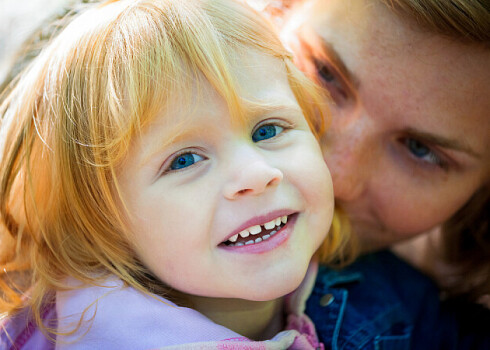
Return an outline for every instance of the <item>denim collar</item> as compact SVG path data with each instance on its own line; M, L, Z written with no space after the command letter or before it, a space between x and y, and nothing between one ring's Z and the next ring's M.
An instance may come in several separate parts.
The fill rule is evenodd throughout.
M330 288L339 286L345 284L357 283L361 282L364 278L363 274L358 271L352 271L348 268L340 270L336 270L322 265L319 269L319 277L317 281L317 287L324 288Z

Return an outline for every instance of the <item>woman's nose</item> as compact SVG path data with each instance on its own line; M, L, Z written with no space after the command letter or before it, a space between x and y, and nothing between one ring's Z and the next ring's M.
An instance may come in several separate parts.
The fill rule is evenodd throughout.
M362 120L357 120L357 125L346 125L338 127L331 131L336 133L330 136L324 150L325 159L330 170L334 187L335 198L341 201L347 202L356 200L363 196L369 188L371 176L377 168L378 158L376 147L369 125L363 125Z
M245 196L251 195L253 196L261 194L270 188L275 187L283 180L283 174L281 170L269 164L267 160L258 154L249 154L240 158L240 161L235 160L232 164L229 165L231 169L231 174L230 178L224 187L224 194L225 198L232 200Z
M353 201L361 197L365 190L367 181L366 167L362 166L360 162L360 157L356 154L348 154L343 153L345 157L341 158L337 155L332 155L326 159L332 176L335 198L341 201Z

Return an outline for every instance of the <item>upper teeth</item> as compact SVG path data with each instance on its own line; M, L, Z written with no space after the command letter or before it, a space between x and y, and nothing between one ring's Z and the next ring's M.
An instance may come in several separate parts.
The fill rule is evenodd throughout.
M282 224L286 224L287 222L287 216L283 216L274 219L262 225L255 225L248 228L229 238L228 240L232 242L236 242L239 236L245 238L251 235L256 235L262 232L262 227L263 225L266 230L270 230L273 229L277 226L279 226Z

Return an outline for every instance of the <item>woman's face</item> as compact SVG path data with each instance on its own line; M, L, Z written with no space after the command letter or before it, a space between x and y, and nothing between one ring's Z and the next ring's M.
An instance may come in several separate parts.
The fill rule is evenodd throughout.
M360 235L363 249L381 248L426 231L449 219L489 178L490 156L490 50L462 44L418 29L400 20L384 5L376 1L358 0L312 0L296 12L284 29L284 38L294 51L300 67L328 89L334 102L332 126L323 141L325 159L332 173L336 200L349 214L355 230Z

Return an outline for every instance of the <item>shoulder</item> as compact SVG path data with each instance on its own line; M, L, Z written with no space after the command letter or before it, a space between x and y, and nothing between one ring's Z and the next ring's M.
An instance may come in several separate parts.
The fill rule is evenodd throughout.
M52 340L46 336L36 324L32 316L32 311L30 307L26 306L10 317L2 319L0 315L0 349L11 350L54 350L54 344ZM45 325L49 327L55 323L56 316L54 308L50 305L48 305L43 311L41 316Z
M58 333L76 331L72 334L59 336L57 340L57 349L80 349L95 348L118 349L153 348L205 341L212 341L235 337L235 333L214 323L198 312L188 308L180 307L159 296L146 294L125 285L119 280L112 277L99 286L89 286L69 291L57 292L56 307L58 318ZM81 328L75 328L82 318Z
M418 326L422 324L420 320L426 320L431 324L435 324L439 305L438 290L431 280L389 252L384 251L363 256L350 266L341 270L335 270L322 266L319 270L314 290L307 304L307 312L314 322L322 341L335 347L350 349L370 349L375 347L410 348L413 334L423 332Z

